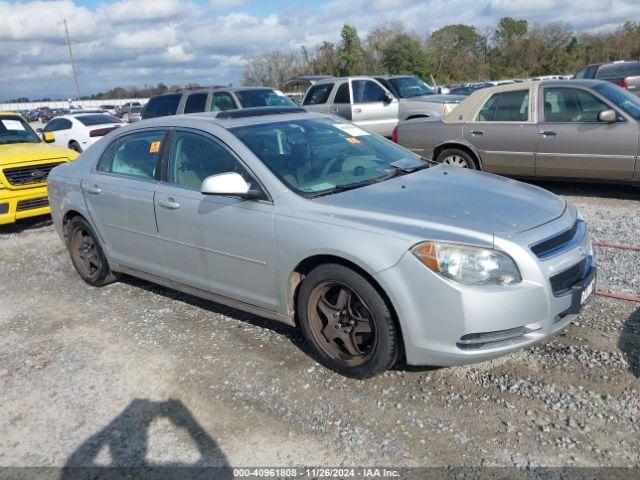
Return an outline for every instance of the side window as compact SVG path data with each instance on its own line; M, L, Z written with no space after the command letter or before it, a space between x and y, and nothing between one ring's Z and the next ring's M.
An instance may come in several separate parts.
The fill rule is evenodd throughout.
M315 105L322 104L326 103L333 88L334 84L332 82L327 84L321 84L312 86L309 90L304 100L303 105Z
M206 108L207 93L194 93L189 95L186 101L184 112L185 114L192 113L204 112Z
M346 82L339 86L334 99L334 104L350 104L349 83L350 82Z
M585 78L585 74L587 70L588 69L584 68L580 70L574 75L575 80L576 79L581 79Z
M46 132L52 132L70 129L72 128L72 124L70 120L64 119L54 119L48 123L45 127L43 131Z
M148 179L153 179L155 176L161 144L165 135L166 131L145 131L128 135L120 138L115 142L109 146L101 158L97 166L98 171L124 175L132 177Z
M213 98L211 106L211 111L217 112L220 111L224 111L238 108L233 98L230 93L226 92L216 92L213 94Z
M353 98L354 103L375 103L384 101L386 94L385 90L375 82L368 80L352 80Z
M171 115L175 115L182 95L178 93L179 94L173 94L163 95L150 99L145 108L142 116L144 119Z
M591 94L583 90L567 88L546 88L544 91L544 119L548 122L597 122L599 112L603 110L610 109L608 105Z
M199 189L203 181L209 176L223 173L234 172L242 174L249 182L250 178L242 167L230 152L213 140L202 135L189 132L177 131L174 135L172 143L169 170L169 182L176 184Z
M529 105L529 90L519 90L494 94L483 106L479 112L477 117L477 121L516 122L524 122L528 121Z

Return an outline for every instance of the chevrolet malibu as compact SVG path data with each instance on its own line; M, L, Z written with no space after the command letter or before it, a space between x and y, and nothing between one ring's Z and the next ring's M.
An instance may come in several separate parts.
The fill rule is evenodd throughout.
M294 108L268 107L218 113L164 117L117 129L105 136L75 162L55 168L48 179L53 221L81 278L92 286L102 286L124 273L300 328L319 361L343 375L364 379L390 368L402 358L410 365L457 365L491 359L544 339L566 326L579 312L594 290L595 272L590 236L577 208L545 190L494 175L437 164L339 118Z

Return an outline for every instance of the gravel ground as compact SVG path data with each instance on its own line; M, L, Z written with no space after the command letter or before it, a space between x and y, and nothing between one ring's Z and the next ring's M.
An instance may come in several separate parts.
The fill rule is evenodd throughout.
M46 221L26 222L0 231L0 331L0 466L27 466L171 464L176 465L289 465L488 466L640 466L640 304L597 297L574 324L548 342L488 363L456 368L418 368L403 366L368 381L349 380L323 368L309 357L299 333L294 329L130 278L98 290L80 281L51 225ZM579 207L598 241L640 244L640 189L592 185L540 184L570 199ZM599 288L640 295L640 254L598 248Z

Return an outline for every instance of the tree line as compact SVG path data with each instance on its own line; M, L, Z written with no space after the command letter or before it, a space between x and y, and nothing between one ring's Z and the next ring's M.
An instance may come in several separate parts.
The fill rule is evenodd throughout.
M527 20L504 17L494 27L482 31L473 26L463 24L447 25L423 37L409 31L399 22L388 23L373 29L362 41L355 27L346 24L342 29L339 44L325 41L310 49L303 47L296 51L274 51L255 57L248 62L243 75L243 84L281 87L285 81L297 76L325 74L339 76L392 73L417 75L428 81L433 77L439 83L465 82L557 74L571 74L586 64L623 59L638 59L640 55L640 21L628 21L611 32L597 33L577 33L566 23L553 22L541 25L531 25Z

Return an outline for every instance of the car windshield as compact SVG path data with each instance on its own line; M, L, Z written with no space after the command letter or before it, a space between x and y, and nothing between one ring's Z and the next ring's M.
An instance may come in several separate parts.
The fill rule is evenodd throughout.
M109 114L94 114L90 115L82 115L76 116L76 119L86 126L91 126L105 124L119 123L123 123L121 120L114 116Z
M0 116L0 145L16 143L40 143L40 140L38 136L33 130L21 117L15 116Z
M308 197L319 196L368 185L430 166L429 162L399 146L349 123L327 118L317 119L304 119L236 127L231 130L281 181L296 193Z
M262 107L269 106L297 106L292 100L283 93L278 90L262 89L256 89L254 90L242 90L235 93L244 108Z
M416 77L399 77L397 78L392 78L388 80L400 98L408 98L425 95L431 95L436 92L422 80Z
M637 96L631 93L627 90L623 89L616 85L609 83L604 83L594 87L594 89L637 120L640 120L640 97Z

